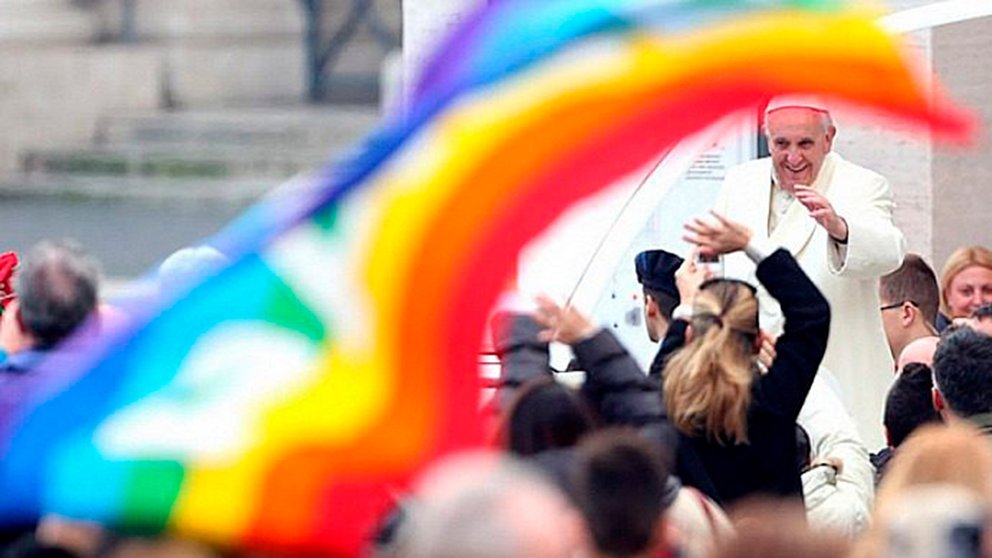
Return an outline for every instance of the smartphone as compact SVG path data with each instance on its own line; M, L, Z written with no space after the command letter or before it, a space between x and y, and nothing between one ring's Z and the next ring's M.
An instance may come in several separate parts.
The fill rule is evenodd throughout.
M708 269L710 272L711 277L723 277L723 266L722 256L705 256L701 254L697 254L696 259L697 266Z

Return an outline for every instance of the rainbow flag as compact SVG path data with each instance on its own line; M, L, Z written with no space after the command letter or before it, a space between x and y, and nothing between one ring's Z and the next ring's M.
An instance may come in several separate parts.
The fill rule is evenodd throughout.
M136 311L132 326L59 352L28 380L0 395L0 521L15 522L52 512L130 530L166 531L228 545L355 555L390 497L439 455L481 444L476 356L488 312L523 246L570 205L640 167L679 141L733 112L755 108L776 94L809 91L861 104L946 138L964 138L970 119L941 97L896 39L885 34L868 15L829 1L501 0L482 9L444 44L418 84L409 116L388 120L353 157L253 209L211 242L233 259L227 268L153 311Z

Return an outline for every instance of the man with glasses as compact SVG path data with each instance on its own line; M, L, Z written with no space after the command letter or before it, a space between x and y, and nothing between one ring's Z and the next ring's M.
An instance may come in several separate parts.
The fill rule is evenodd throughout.
M918 255L911 253L906 255L900 267L880 279L879 293L882 322L890 351L899 368L907 362L921 362L929 364L936 339L935 323L939 304L939 289L933 269Z

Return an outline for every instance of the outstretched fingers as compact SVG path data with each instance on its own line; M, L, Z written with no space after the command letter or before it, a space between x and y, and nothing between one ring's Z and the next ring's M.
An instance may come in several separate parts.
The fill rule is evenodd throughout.
M696 246L699 254L706 256L714 256L713 247L714 236L719 232L711 225L700 218L696 217L683 225L683 228L691 234L682 235L683 240Z

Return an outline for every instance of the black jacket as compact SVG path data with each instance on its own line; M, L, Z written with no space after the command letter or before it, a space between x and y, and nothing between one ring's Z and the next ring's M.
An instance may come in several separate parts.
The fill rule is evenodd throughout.
M776 343L776 358L768 372L756 377L751 389L752 399L747 415L749 443L739 445L715 443L701 434L690 436L680 432L682 452L691 451L699 464L678 471L684 483L692 486L698 479L715 487L717 500L728 505L743 497L755 494L802 497L801 475L797 468L795 426L798 415L814 379L827 345L830 321L830 310L827 301L786 250L780 248L757 265L757 277L780 305L785 319L784 330ZM670 349L684 345L685 325L670 328L663 347ZM663 361L667 355L658 355ZM680 467L686 463L680 459Z
M758 265L758 278L779 302L786 320L785 329L776 346L777 358L767 375L756 378L752 388L752 401L748 414L749 444L737 446L716 444L701 437L677 433L678 442L672 440L674 430L668 422L663 405L663 367L669 356L684 345L687 321L676 319L672 324L646 377L615 337L606 330L572 347L587 376L583 391L603 416L604 423L638 425L669 452L676 448L675 469L684 484L695 487L719 503L728 504L744 496L760 493L801 497L801 482L796 462L795 422L823 356L828 336L830 315L828 303L786 250L778 250Z

